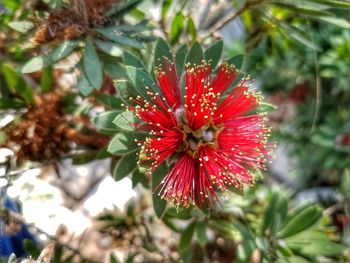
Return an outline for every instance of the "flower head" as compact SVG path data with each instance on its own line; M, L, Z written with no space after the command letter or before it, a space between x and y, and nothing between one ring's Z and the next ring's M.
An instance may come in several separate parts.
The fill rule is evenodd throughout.
M186 64L184 74L178 73L175 64L165 58L163 63L155 69L155 73L158 83L158 91L148 89L149 98L136 97L131 99L132 106L128 107L142 122L137 127L149 134L146 140L140 143L139 164L148 167L150 172L154 171L159 165L166 161L175 160L173 165L160 184L157 189L162 198L181 206L211 204L217 200L217 190L224 192L234 187L240 188L255 181L251 169L265 169L266 158L270 155L267 140L269 130L265 125L265 115L260 113L251 114L260 104L262 96L252 88L250 79L242 79L237 85L233 85L240 73L234 66L224 62L215 73L208 62L203 61L200 65Z

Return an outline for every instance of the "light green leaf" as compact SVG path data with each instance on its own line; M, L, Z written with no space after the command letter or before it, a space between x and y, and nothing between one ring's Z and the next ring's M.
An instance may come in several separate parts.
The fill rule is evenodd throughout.
M15 30L22 33L26 33L27 32L34 27L34 24L32 22L26 21L13 21L8 23L9 27L10 27Z
M197 36L197 32L196 27L192 18L190 17L189 16L187 23L187 32L191 37L191 41L192 43L196 40Z
M196 231L198 239L199 244L203 247L205 246L207 242L206 227L206 221L201 221L196 223Z
M133 47L138 49L142 49L144 48L142 44L138 41L135 39L120 34L122 33L113 28L115 27L109 27L105 28L98 28L94 30L99 33L109 39L121 45L123 45Z
M84 71L80 71L80 75L77 82L77 87L79 91L80 91L82 95L87 96L92 92L94 88L93 88L88 80Z
M53 81L54 81L52 73L52 67L46 67L42 72L40 83L41 87L41 91L44 93L49 92L52 90Z
M342 18L326 16L322 17L320 16L316 18L318 19L325 22L341 27L346 29L350 29L350 22L347 20Z
M171 26L170 35L169 33L170 43L172 44L177 43L184 28L184 22L185 18L182 12L177 12L172 22Z
M128 131L134 131L135 129L135 127L133 125L136 121L134 114L130 111L126 111L116 116L116 117L113 121L114 124L121 129Z
M135 135L137 134L123 133L119 133L113 137L108 146L108 147L107 151L113 154L122 155L130 153L137 149L137 139Z

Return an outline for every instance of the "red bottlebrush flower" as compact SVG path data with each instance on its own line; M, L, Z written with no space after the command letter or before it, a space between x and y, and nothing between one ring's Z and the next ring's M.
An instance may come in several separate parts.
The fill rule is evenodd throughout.
M258 113L250 115L258 106L261 100L261 95L250 87L252 82L245 78L233 88L232 86L239 73L235 66L224 63L220 66L217 73L213 74L210 64L204 62L200 65L186 65L185 74L185 80L180 79L180 74L173 63L165 59L164 63L155 70L158 83L158 93L148 89L149 98L137 98L131 99L133 106L127 107L142 121L138 128L148 133L149 137L145 141L138 143L141 147L139 158L139 165L148 166L150 172L154 171L159 165L166 161L175 160L174 164L157 189L162 198L172 202L176 205L188 206L192 204L202 207L204 203L211 206L217 199L217 190L224 192L234 187L241 188L245 185L253 183L255 179L250 169L265 169L266 158L270 155L267 140L269 130L265 125L265 114Z

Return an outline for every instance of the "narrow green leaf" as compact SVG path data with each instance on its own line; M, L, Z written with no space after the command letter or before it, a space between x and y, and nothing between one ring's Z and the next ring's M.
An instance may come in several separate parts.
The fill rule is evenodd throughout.
M118 181L124 178L131 173L132 173L133 170L137 169L137 160L138 160L137 156L136 151L134 151L121 157L118 161L113 171L113 176L116 181Z
M108 41L103 41L96 39L94 41L95 43L98 47L100 49L105 53L115 57L120 57L123 53L123 52L120 46L116 43Z
M198 42L197 40L191 47L188 52L185 60L187 65L187 63L189 63L199 65L201 64L203 59L204 59L204 56L202 48Z
M125 65L130 66L141 69L141 70L146 71L145 67L142 61L142 59L141 57L137 57L133 54L126 51L125 51L123 55L123 58Z
M46 67L42 72L40 83L41 87L41 91L44 93L49 92L52 90L53 80L54 82L52 71L52 67Z
M277 108L278 107L274 105L269 103L263 102L262 101L259 105L258 110L260 112L271 112L276 110Z
M108 146L108 152L115 154L122 155L130 153L137 149L137 138L136 133L130 134L132 133L119 133L113 137Z
M122 35L121 36L121 32L113 28L115 27L109 27L105 28L98 28L94 30L99 33L109 39L121 45L133 47L138 49L142 49L144 48L142 44L140 42L133 38Z
M113 263L120 263L120 262L112 253L110 256L110 262Z
M180 75L182 71L183 70L185 61L186 55L188 51L188 49L187 45L182 45L177 51L175 57L175 58L176 63L177 71Z
M177 43L180 37L180 36L184 29L184 22L185 18L182 12L177 12L172 22L170 31L169 36L171 45L172 44Z
M118 110L114 111L107 111L100 114L93 118L93 121L97 128L98 129L102 132L110 134L117 133L115 132L119 129L118 128L113 122L113 120L122 112Z
M187 23L187 32L191 37L191 41L192 43L196 40L197 36L197 32L194 22L191 17L189 17Z
M244 61L244 55L242 54L238 55L237 55L227 60L229 61L226 61L230 64L236 65L234 66L238 69L241 69Z
M35 72L56 62L66 57L70 54L71 54L74 49L78 43L77 41L64 41L60 46L53 50L47 55L45 56L40 56L34 57L27 62L22 68L21 72L24 73L30 73Z
M314 17L321 16L329 16L333 14L327 11L311 9L300 7L296 6L296 5L279 2L273 2L272 4L283 8L288 9L294 12L299 15L305 15Z
M341 27L346 29L350 29L350 22L347 20L342 18L334 17L325 17L327 16L322 17L320 16L316 18L318 19L325 22Z
M163 162L152 174L152 190L153 194L152 196L153 202L153 206L156 214L158 218L162 218L165 212L166 206L166 201L162 199L161 198L158 192L157 186L158 187L159 186L161 182L164 178L168 171L168 166L164 163Z
M1 97L0 100L0 109L17 109L26 106L26 103L24 101L17 99L13 99Z
M98 101L106 106L111 109L116 109L121 110L123 109L122 105L123 103L121 99L114 96L114 95L99 93L93 95Z
M218 63L220 60L223 48L223 42L224 41L220 40L211 45L204 53L205 60L209 62L210 62L211 65L214 70L218 64Z
M2 71L6 82L10 89L15 90L18 94L20 96L25 100L27 104L34 104L33 93L32 89L31 88L24 79L10 64L6 63L4 63L2 67Z
M107 16L111 16L119 13L120 14L126 12L131 9L138 5L142 0L128 0L130 1L125 1L118 3L114 5L108 10L106 14Z
M350 196L350 170L348 167L347 170L346 168L342 174L341 178L340 189L341 193L345 196Z
M146 21L142 21L134 25L117 25L112 27L117 31L123 32L126 33L132 33L146 31L150 29L147 25L147 21L145 20Z
M96 51L90 38L88 38L85 43L85 48L83 60L84 71L86 75L86 76L90 83L94 88L99 90L101 88L103 81L103 73L100 61Z
M90 95L90 94L93 90L93 88L88 80L84 71L80 71L80 75L77 81L77 87L79 91L80 91L82 95L86 96Z
M8 23L9 27L10 27L15 30L22 33L26 33L27 32L34 27L34 24L32 22L26 21L13 21Z
M119 128L128 131L134 131L135 129L134 125L133 125L136 121L134 114L130 111L126 111L116 116L116 117L113 121L113 123Z
M326 5L332 8L342 8L349 9L350 7L350 2L335 0L309 0L307 1L321 4Z
M285 238L296 234L309 228L317 222L322 216L322 212L315 206L311 206L304 209L299 213L297 214L292 218L287 223L281 230L278 234L281 238Z
M164 58L168 59L171 62L173 62L173 58L170 47L169 46L165 40L161 38L159 38L156 44L155 50L155 54L154 61L156 67L162 65Z
M180 243L179 246L182 251L189 249L190 249L190 246L192 238L194 233L195 227L195 222L192 222L183 232L181 235L180 239Z
M202 247L206 245L207 241L206 228L206 221L201 221L196 223L196 231L199 243Z
M161 17L163 22L164 21L168 12L169 8L171 4L172 0L163 0L162 8L161 13Z

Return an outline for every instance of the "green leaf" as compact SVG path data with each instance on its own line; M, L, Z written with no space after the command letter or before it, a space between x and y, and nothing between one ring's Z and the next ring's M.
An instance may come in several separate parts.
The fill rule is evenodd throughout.
M101 50L105 53L115 57L120 57L123 53L123 52L120 46L116 43L108 41L103 41L96 39L94 41L95 43L98 47Z
M106 106L111 109L116 109L120 110L124 109L122 106L123 103L121 99L114 96L115 95L109 94L98 93L93 95L98 101Z
M129 1L124 1L116 4L111 7L107 12L106 14L107 16L111 16L115 14L120 14L126 12L131 9L133 8L141 2L143 0L127 0Z
M144 175L146 174L142 173L137 169L132 173L132 187L135 187L139 182L143 187L148 188L150 188L149 181L149 179Z
M173 44L177 43L180 37L180 36L184 29L184 22L185 18L182 12L177 12L172 22L169 36L170 40L170 43Z
M242 54L238 55L237 55L227 60L228 63L231 64L236 65L234 66L238 69L241 69L244 61L244 55Z
M273 2L273 5L278 6L283 8L288 9L294 12L299 15L305 15L313 17L322 16L329 16L333 14L331 13L326 11L320 10L310 9L296 6L296 5L279 2Z
M16 91L18 94L20 96L25 100L27 104L34 104L33 93L32 89L31 88L24 79L10 64L4 63L2 67L2 71L6 82L9 88Z
M80 72L80 75L77 81L77 87L79 91L80 91L82 95L87 96L92 92L94 88L93 88L88 80L84 71L82 69Z
M8 263L15 263L17 259L15 254L14 253L10 253L12 254L8 257L7 262Z
M35 72L56 62L68 56L74 49L78 43L77 41L65 41L58 47L50 52L48 55L44 56L40 56L34 57L27 62L22 68L21 72L24 73L30 73Z
M120 263L120 262L112 253L110 256L110 262L113 263Z
M9 27L10 27L15 30L22 33L26 33L27 32L34 27L34 24L32 22L26 21L13 21L8 23Z
M278 234L279 237L284 238L292 236L311 227L313 225L322 217L322 213L318 207L316 206L309 206L304 209L297 214L292 218L287 223L281 230Z
M100 61L96 51L90 38L88 38L85 44L85 48L83 60L84 71L89 82L94 88L99 90L101 88L103 81L103 73Z
M8 98L0 97L0 109L16 109L27 106L25 105L27 104L23 101L15 98L13 99Z
M147 24L147 21L145 20L146 21L142 21L134 25L117 25L112 27L117 31L123 32L126 33L132 33L145 31L150 29L148 28Z
M159 38L156 44L155 50L154 61L156 67L162 65L164 58L166 58L171 62L173 62L173 57L169 46L165 40L161 38Z
M95 160L99 160L112 157L111 156L111 154L104 149L102 150L98 150L85 152L80 154L74 154L71 156L69 157L72 159L72 163L75 165L80 165L88 163Z
M213 44L204 52L204 56L206 61L210 62L212 69L215 69L218 64L218 63L220 60L223 48L223 42L221 39Z
M206 221L201 221L196 223L196 231L198 239L199 244L203 247L205 246L207 242L206 229Z
M197 32L194 22L191 17L189 17L187 23L187 32L191 37L191 41L192 43L196 40L197 36Z
M99 33L109 39L121 45L127 46L139 49L143 49L144 48L142 44L140 42L133 38L128 37L123 35L113 27L108 27L104 28L98 28L94 30Z
M164 21L168 12L169 8L171 4L172 0L163 0L162 8L161 13L161 17L163 22Z
M39 257L40 253L40 251L36 245L33 241L28 239L24 239L23 241L23 245L26 251L31 257L35 258Z
M109 134L113 134L117 132L118 130L117 126L113 123L113 120L122 112L119 110L115 111L107 111L100 114L93 118L93 121L96 126L101 132Z
M108 152L109 152L113 154L122 155L130 153L137 149L137 141L139 136L135 133L119 133L113 137L108 146Z
M318 19L325 22L341 27L346 29L350 29L350 22L347 20L342 18L334 17L325 16L323 17L320 16L316 18Z
M350 169L348 168L349 169L345 169L343 173L342 172L340 187L340 192L345 196L350 196Z
M133 125L136 121L134 114L130 111L126 111L116 116L116 117L113 121L114 124L121 129L128 131L134 131L135 129L135 127Z
M186 55L188 51L188 49L187 45L182 45L177 51L175 57L176 65L178 74L181 74L182 70L183 70L185 61Z
M113 171L113 176L116 181L118 181L124 178L131 173L137 168L137 163L138 157L136 153L136 151L134 151L121 157L118 161Z
M329 6L329 7L334 8L342 8L349 9L350 7L350 2L341 1L335 0L307 0L310 2L318 3Z
M194 233L195 227L195 222L192 222L182 233L180 239L180 241L179 246L182 251L190 249L190 246L192 238Z
M163 162L152 174L152 191L153 195L152 195L154 211L158 218L162 218L165 212L166 208L166 201L161 198L159 193L158 192L157 188L160 184L163 179L166 175L168 171L168 166L164 163Z
M278 107L274 105L269 103L263 102L261 102L258 107L258 112L271 112L276 110L277 108Z
M137 68L129 66L126 66L126 69L128 76L132 83L135 90L141 97L145 99L150 100L151 98L146 88L147 87L155 94L158 90L153 79L146 73L143 71Z
M40 82L41 88L42 93L50 92L52 90L52 86L54 81L52 71L52 67L46 67L42 72L41 78Z
M201 64L204 57L203 51L202 48L198 42L197 40L191 47L188 52L185 60L186 62L185 61L186 65L188 63L199 65Z
M130 66L141 69L141 70L146 71L145 67L142 61L142 59L141 57L137 57L133 54L126 51L125 51L123 55L123 58L125 65Z

